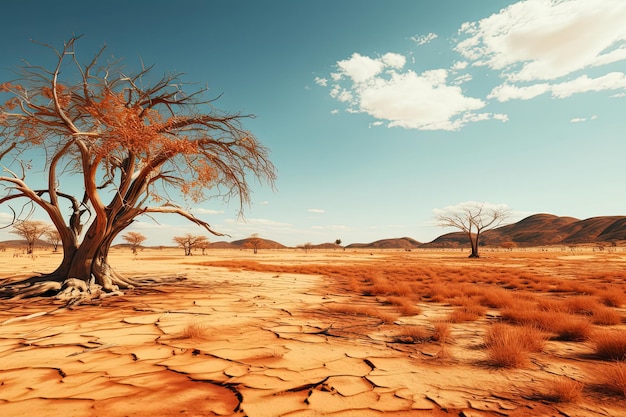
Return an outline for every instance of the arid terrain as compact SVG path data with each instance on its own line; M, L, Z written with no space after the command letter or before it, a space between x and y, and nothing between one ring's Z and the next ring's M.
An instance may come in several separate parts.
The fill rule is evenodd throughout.
M180 249L147 249L134 256L128 249L114 249L109 260L120 273L146 281L146 285L93 303L70 306L53 299L0 300L0 416L247 416L252 417L307 416L615 416L626 415L626 283L626 248L567 247L482 251L480 259L467 259L467 250L259 250L209 250L186 257ZM52 271L62 256L40 249L32 258L9 250L0 253L0 284L37 273Z

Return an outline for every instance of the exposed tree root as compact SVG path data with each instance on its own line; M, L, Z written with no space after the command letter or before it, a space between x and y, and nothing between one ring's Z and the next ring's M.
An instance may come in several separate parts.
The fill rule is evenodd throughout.
M50 280L33 282L28 280L6 285L0 288L0 297L10 298L12 300L18 300L26 298L42 296L48 296L67 302L66 306L71 306L86 302L105 298L114 295L123 295L116 284L111 284L107 290L103 286L95 283L93 276L89 283L79 279L73 278L69 278L61 282Z

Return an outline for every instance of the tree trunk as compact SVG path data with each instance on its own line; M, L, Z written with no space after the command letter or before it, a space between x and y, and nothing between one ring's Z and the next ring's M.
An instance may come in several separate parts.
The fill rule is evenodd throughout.
M478 243L479 235L478 233L474 235L470 234L469 233L469 238L471 246L471 253L468 258L479 258L478 247Z
M110 231L107 235L87 234L79 247L75 241L63 242L63 258L60 264L54 272L40 276L30 278L0 289L0 294L6 294L19 298L43 295L55 291L59 297L65 292L64 300L81 300L100 297L102 293L116 292L121 288L133 288L137 283L118 274L109 266L108 259L109 249L117 233Z

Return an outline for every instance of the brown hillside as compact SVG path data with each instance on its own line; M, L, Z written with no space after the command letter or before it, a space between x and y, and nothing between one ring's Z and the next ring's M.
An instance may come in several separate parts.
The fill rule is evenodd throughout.
M346 246L346 248L354 248L381 249L409 249L416 248L420 247L421 243L411 238L407 237L402 238L384 239L380 240L370 243L365 244L363 243L356 243Z
M275 241L266 239L256 238L260 240L260 244L258 246L259 249L282 249L287 247ZM231 242L231 247L236 248L252 248L251 241L254 238L247 238L245 239L238 240Z
M554 245L559 244L591 244L606 243L616 241L626 241L626 216L607 216L595 217L583 220L570 217L561 217L549 214L535 214L515 223L484 232L481 236L481 245L494 246L507 242L513 242L522 247ZM463 233L456 232L443 235L431 242L420 246L426 248L437 248L465 246L469 244L467 236Z

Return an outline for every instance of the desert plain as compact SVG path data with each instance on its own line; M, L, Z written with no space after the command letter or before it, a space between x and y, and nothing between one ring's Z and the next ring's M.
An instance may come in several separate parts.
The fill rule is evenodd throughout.
M246 416L251 417L366 416L626 416L626 325L626 248L566 247L482 251L480 259L468 259L466 250L259 250L210 250L185 257L181 249L144 249L134 256L128 248L113 248L109 262L119 272L144 282L142 286L96 301L70 306L53 298L2 299L0 313L0 416L76 417L97 416ZM0 284L55 269L62 255L41 249L32 256L10 251L0 253Z

